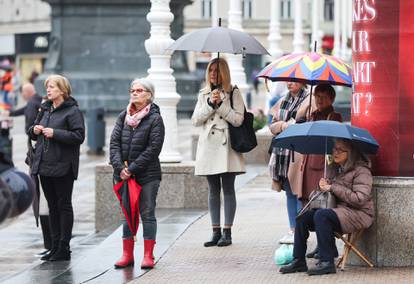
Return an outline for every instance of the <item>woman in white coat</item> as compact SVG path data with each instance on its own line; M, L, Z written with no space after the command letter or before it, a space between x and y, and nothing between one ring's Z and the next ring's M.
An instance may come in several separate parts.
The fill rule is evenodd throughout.
M232 243L231 232L231 228L233 224L236 208L236 200L234 184L236 175L245 172L245 166L244 159L241 153L234 151L231 147L229 131L229 124L237 127L242 124L244 117L244 104L243 99L237 87L231 86L230 71L227 62L222 58L215 58L208 65L206 72L206 87L199 92L198 99L192 118L192 121L195 126L201 126L201 130L198 142L196 157L195 175L206 176L209 187L209 199L208 201L213 233L211 240L203 244L205 247L216 246L227 246ZM221 188L223 189L224 203L224 222L223 233L221 232L220 211L220 198ZM231 105L231 96L233 103L233 108Z

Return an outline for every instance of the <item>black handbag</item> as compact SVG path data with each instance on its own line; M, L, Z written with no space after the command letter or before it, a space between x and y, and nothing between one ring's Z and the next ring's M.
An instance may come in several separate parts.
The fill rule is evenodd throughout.
M237 152L242 153L246 153L254 149L257 145L257 141L255 132L253 126L254 115L246 110L246 107L244 107L244 119L242 124L238 127L233 126L229 122L229 131L230 135L231 147ZM236 85L232 91L230 95L230 100L231 106L233 109L233 92L237 87Z

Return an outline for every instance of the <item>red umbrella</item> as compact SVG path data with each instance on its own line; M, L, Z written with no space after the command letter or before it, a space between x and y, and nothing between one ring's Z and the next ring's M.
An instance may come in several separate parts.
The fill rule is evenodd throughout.
M136 234L138 229L139 223L139 199L141 190L141 186L136 182L134 178L130 178L127 180L122 180L114 185L114 191L116 195L120 202L121 207L126 219L131 232L136 241Z

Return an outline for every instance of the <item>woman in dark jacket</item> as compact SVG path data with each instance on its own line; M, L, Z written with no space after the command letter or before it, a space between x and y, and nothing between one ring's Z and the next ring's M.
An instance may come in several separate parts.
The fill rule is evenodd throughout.
M336 272L334 259L338 254L335 242L334 232L343 233L351 233L370 227L374 219L374 206L372 198L372 184L373 180L369 165L369 160L362 155L350 140L338 139L333 148L333 162L329 169L328 178L321 178L319 182L319 190L325 192L330 192L335 196L337 203L337 207L332 209L321 209L311 210L303 214L297 223L297 227L294 238L294 260L288 265L281 267L280 273L290 273L308 271L308 275L316 275L334 273ZM317 236L320 260L315 267L308 270L305 258L307 246L307 240L309 236L309 231L315 231Z
M113 167L115 179L119 179L126 180L133 177L142 188L139 202L139 206L143 227L144 249L144 258L141 264L141 268L154 268L154 260L153 251L155 244L157 225L155 216L156 198L161 179L161 168L159 158L163 143L165 134L163 121L160 112L159 107L153 102L154 98L154 87L151 81L142 78L133 80L130 86L130 102L125 110L121 112L117 120L111 136L110 147L110 162ZM134 264L134 241L130 230L125 220L123 227L123 254L120 260L114 264L116 268L123 268Z
M37 140L33 161L31 166L32 174L40 176L40 181L48 204L52 237L52 250L40 259L53 261L70 259L70 251L69 244L72 236L73 218L72 198L73 184L78 175L80 147L85 137L84 119L75 99L71 95L72 90L68 79L59 75L51 75L46 79L45 84L47 95L47 101L43 103L34 124L29 128L28 133L32 140Z

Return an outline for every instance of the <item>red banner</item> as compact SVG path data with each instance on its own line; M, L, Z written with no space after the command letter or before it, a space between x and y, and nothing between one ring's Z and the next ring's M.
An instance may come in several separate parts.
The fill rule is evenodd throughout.
M413 63L414 55L414 1L399 0L401 1L389 0L376 1L372 0L354 0L352 44L353 60L354 88L352 98L352 124L368 129L381 145L378 155L373 158L373 170L375 175L394 176L414 176L414 67Z

